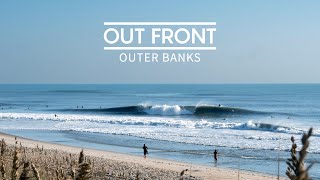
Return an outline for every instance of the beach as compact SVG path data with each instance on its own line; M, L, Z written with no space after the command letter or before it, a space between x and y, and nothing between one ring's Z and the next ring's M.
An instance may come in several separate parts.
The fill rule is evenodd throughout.
M318 22L320 1L304 2L266 1L226 1L208 0L192 2L176 1L88 1L84 0L39 2L14 0L1 3L0 10L1 27L0 73L0 180L40 180L136 179L227 180L320 179L320 87L319 58L320 26Z
M132 174L147 169L154 168L147 173L148 177L155 176L164 169L169 171L162 174L163 179L171 179L179 176L182 170L189 169L184 174L206 179L238 179L238 168L241 176L250 176L242 179L249 179L252 173L262 178L265 175L285 177L287 167L286 160L290 158L291 136L297 139L298 150L302 147L300 139L303 133L308 131L311 126L314 130L308 150L308 155L305 161L306 165L314 163L309 175L314 179L319 179L320 175L319 168L320 136L319 127L320 101L317 97L320 91L320 85L0 85L0 132L37 141L41 148L43 143L45 149L55 149L72 153L75 160L82 148L85 148L85 156L96 158L95 162L101 162L97 154L107 158L107 162L111 162L97 177L111 170L120 173L114 166L120 160L126 163L136 163L125 173ZM148 148L149 153L147 160L143 160L143 148L144 143ZM218 153L218 162L214 161L213 154L216 149ZM35 147L34 142L26 143L22 142L22 146L30 146ZM116 165L116 167L128 167L121 165ZM101 172L97 170L92 172Z
M94 171L102 171L95 173L97 177L93 179L99 179L103 177L108 177L108 174L118 175L122 173L129 174L133 174L140 173L148 179L179 179L181 171L187 169L184 176L185 179L190 179L190 175L195 179L206 179L210 180L219 179L237 179L256 180L260 179L263 180L277 179L277 177L255 172L241 171L238 172L236 169L230 169L197 165L155 158L150 158L144 159L142 155L138 156L99 150L84 148L83 150L86 157L92 162L94 162ZM49 162L50 156L50 152L53 152L56 159L60 159L71 154L76 160L82 148L38 141L33 140L21 137L17 137L18 145L16 146L21 146L30 150L36 150L49 151L41 158L48 159L43 162ZM15 144L15 136L2 133L0 133L0 139L4 139L7 145L12 148ZM27 151L26 157L33 156L36 151ZM41 168L41 162L34 161L35 166L39 169ZM29 161L33 161L31 157Z

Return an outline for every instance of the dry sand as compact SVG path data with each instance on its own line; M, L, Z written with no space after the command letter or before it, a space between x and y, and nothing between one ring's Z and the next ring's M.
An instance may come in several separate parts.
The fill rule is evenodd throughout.
M277 177L255 172L243 171L238 172L237 170L222 168L204 166L185 163L167 160L152 158L145 159L141 156L137 156L124 154L92 149L85 149L84 150L85 155L88 156L94 160L96 165L107 167L106 173L109 173L112 169L113 173L122 173L119 171L134 172L138 171L143 173L149 179L179 179L180 172L185 169L189 169L186 173L188 177L190 174L197 179L220 180L226 179L227 180L235 179L239 179L254 180L266 180L277 179ZM17 137L18 142L24 147L32 150L38 147L42 147L46 151L53 151L53 150L62 156L66 156L70 153L77 157L82 148L50 143L37 141L20 137ZM15 143L15 137L11 135L0 133L0 139L5 139L7 144L13 146ZM96 179L105 179L95 175ZM103 178L106 175L102 175Z

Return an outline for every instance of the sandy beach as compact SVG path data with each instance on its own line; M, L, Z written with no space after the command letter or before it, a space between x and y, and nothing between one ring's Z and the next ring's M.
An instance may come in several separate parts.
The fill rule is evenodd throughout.
M143 157L98 150L92 149L84 149L84 154L94 165L93 171L95 171L94 175L92 179L106 179L110 174L114 174L115 177L122 173L127 174L128 178L131 174L132 177L138 172L147 179L179 179L181 171L185 169L189 170L185 172L184 179L208 179L212 180L217 179L243 179L250 180L248 179L257 180L259 179L264 180L277 179L277 177L254 172L242 171L238 172L237 170L220 168L218 167L209 167L172 161L153 158L144 159ZM37 159L33 159L32 156L38 158L42 155L35 155L36 150L41 150L43 156L41 161L48 161L45 159L52 155L57 159L66 157L69 155L71 160L72 158L77 159L82 148L74 147L51 143L37 141L20 137L17 137L18 145L28 149L24 151L26 157L31 157L30 160L40 169L43 165ZM0 133L0 139L4 139L9 148L15 146L15 137L11 135Z

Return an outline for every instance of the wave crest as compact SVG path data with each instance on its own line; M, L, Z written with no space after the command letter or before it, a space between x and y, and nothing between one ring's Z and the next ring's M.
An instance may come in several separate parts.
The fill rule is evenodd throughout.
M177 105L169 106L171 105L155 105L143 109L143 111L150 115L161 115L165 116L176 115L186 115L191 114L193 113Z
M97 113L104 114L102 113L115 114L138 115L149 115L172 116L186 115L201 116L220 117L237 116L246 115L269 114L266 112L255 111L244 109L231 107L215 106L208 105L192 106L169 105L163 104L165 105L141 105L131 106L115 107L109 108L87 109L64 109L60 111L65 111L91 113Z

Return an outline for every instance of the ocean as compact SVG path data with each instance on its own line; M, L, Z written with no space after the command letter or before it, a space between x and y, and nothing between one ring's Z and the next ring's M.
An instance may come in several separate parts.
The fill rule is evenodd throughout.
M302 146L300 140L303 132L307 132L311 126L314 130L310 142L309 152L305 164L315 163L310 172L311 176L315 179L320 179L320 84L234 84L182 85L71 85L66 84L34 85L12 85L1 84L0 89L0 131L6 133L38 140L82 147L105 150L143 156L142 144L148 145L150 157L169 159L190 163L190 168L194 164L201 164L207 166L226 168L231 168L277 175L279 166L280 176L285 176L286 167L285 160L290 157L291 135L297 139L298 149ZM216 148L219 154L217 163L213 159L213 152Z

